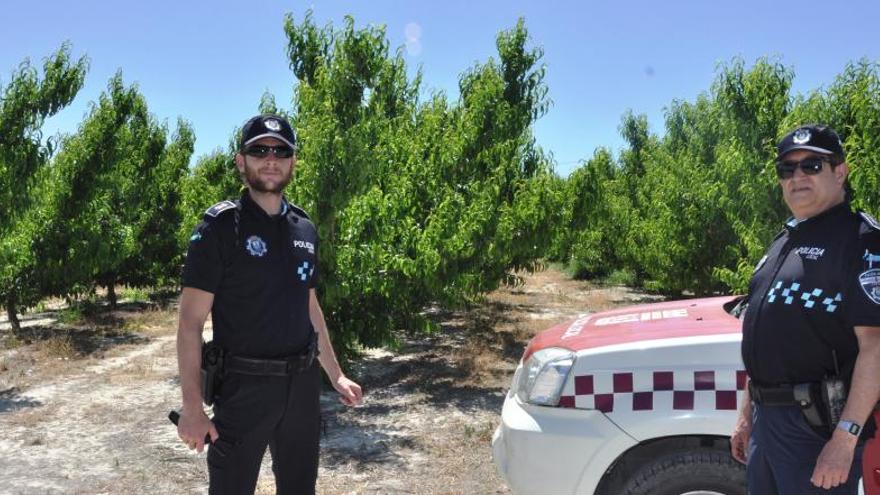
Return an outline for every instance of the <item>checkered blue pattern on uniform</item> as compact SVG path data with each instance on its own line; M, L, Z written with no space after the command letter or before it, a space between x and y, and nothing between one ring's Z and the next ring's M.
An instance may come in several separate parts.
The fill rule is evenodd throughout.
M824 293L823 289L817 288L807 291L808 290L801 291L801 285L797 282L792 282L789 286L784 286L784 281L777 281L767 293L767 302L773 304L780 298L785 305L792 305L796 298L795 293L801 292L799 299L802 301L805 308L810 309L814 308L819 297ZM835 312L842 300L842 294L838 293L833 297L826 297L820 301L827 312L831 313Z

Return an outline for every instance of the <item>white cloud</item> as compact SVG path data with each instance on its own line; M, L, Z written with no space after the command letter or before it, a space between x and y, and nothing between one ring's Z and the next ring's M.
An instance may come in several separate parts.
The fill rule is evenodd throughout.
M422 50L421 38L422 34L422 28L417 22L408 22L405 27L404 32L406 39L406 49L408 54L412 56L416 56L420 54Z

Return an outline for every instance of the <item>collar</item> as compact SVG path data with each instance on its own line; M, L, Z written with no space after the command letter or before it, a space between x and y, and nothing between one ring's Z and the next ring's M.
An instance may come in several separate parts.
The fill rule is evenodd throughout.
M242 208L245 209L251 210L257 214L268 219L271 219L283 217L287 214L290 209L289 204L285 197L282 196L280 210L278 214L272 215L267 214L264 209L251 198L249 190L246 189L241 196L241 200Z
M830 221L832 221L852 212L849 201L846 200L822 212L815 216L800 220L790 217L785 223L785 228L790 231L800 231L823 225Z

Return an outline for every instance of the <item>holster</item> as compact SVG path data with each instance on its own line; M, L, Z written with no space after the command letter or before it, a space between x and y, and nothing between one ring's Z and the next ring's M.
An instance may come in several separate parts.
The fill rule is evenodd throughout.
M225 351L213 341L202 344L201 381L201 389L203 401L206 405L211 406L219 394L222 381L222 375L224 371Z
M786 384L771 386L758 386L750 381L749 386L750 396L756 403L771 407L795 405L799 406L806 420L817 432L831 434L839 421L846 402L847 392L847 386L841 378L827 378L819 382L809 382L790 385Z
M807 421L813 427L826 433L831 434L839 421L847 399L847 387L844 380L834 377L824 379L820 382L813 382L795 385L795 397L808 397L806 406L799 400L802 410Z
M824 419L823 405L820 398L818 383L814 382L809 382L794 385L793 390L795 400L800 407L805 418L809 424L815 428L819 428L823 429L827 427L827 423Z

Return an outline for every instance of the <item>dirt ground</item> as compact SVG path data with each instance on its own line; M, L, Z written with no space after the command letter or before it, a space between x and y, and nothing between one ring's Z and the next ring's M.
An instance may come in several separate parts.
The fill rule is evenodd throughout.
M509 494L491 459L491 436L498 423L503 398L525 345L535 333L580 314L643 301L648 297L621 287L604 287L570 279L553 268L523 276L523 286L502 288L488 295L484 302L468 310L430 312L442 329L435 334L404 340L398 350L375 349L367 351L350 372L365 389L364 405L350 409L338 403L335 392L325 391L322 396L323 430L318 492L322 494ZM180 404L175 351L176 308L172 302L165 307L124 301L116 311L99 310L79 321L65 323L65 311L58 309L24 316L29 343L10 338L5 317L0 321L0 494L159 494L207 492L206 457L185 449L165 415ZM257 486L257 494L275 493L268 453Z

